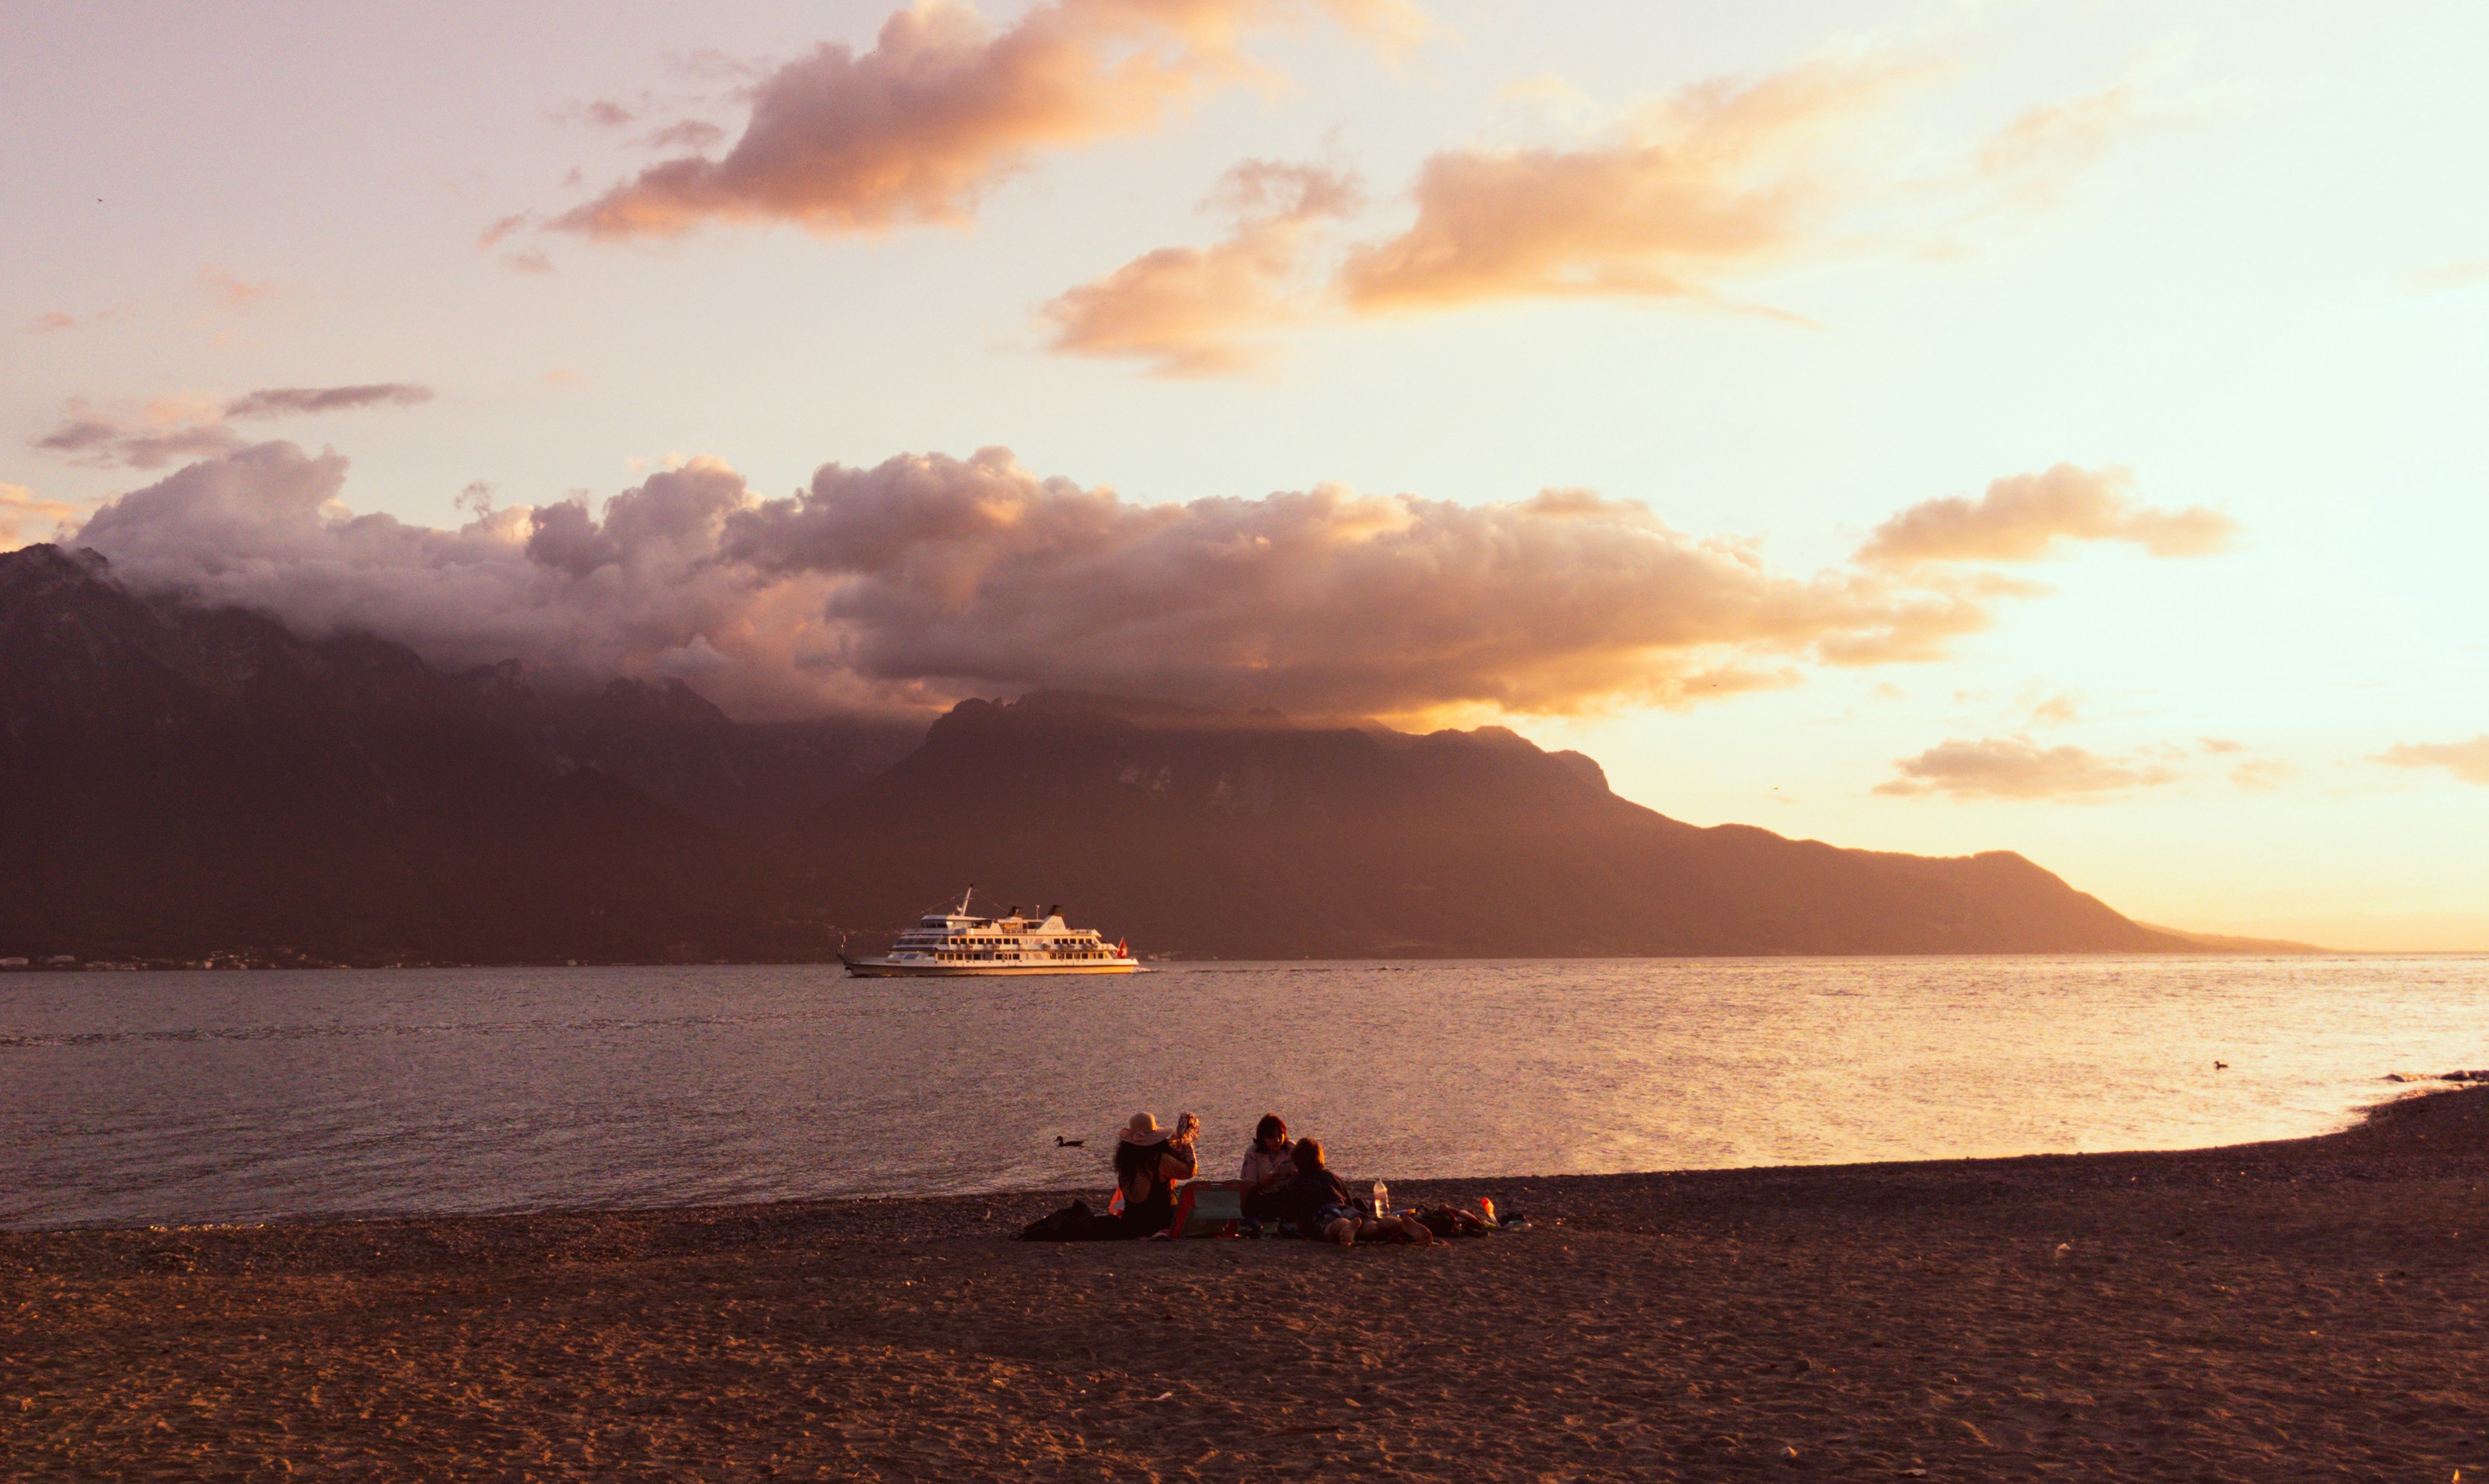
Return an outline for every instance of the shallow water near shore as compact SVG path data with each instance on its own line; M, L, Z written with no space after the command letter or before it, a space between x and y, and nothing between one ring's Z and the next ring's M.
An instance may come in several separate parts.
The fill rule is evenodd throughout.
M1202 1116L1208 1165L1223 1175L1263 1110L1323 1137L1347 1171L1404 1177L1579 1173L2189 1147L2321 1133L2396 1090L2384 1073L2489 1066L2489 956L1872 958L1185 964L1119 980L852 981L834 968L770 966L6 975L0 985L0 1228L1101 1186L1115 1126L1136 1108Z

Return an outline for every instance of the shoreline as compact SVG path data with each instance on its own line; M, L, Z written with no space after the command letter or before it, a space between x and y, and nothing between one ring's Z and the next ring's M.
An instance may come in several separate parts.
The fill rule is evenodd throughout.
M564 1478L795 1473L843 1478L1244 1478L1340 1469L1412 1478L1708 1478L1795 1468L1833 1477L1984 1478L2062 1470L2106 1478L2435 1478L2489 1467L2489 1086L2391 1099L2337 1133L2190 1151L1391 1184L1405 1204L1487 1192L1535 1229L1418 1248L1351 1249L1277 1241L1036 1244L1007 1240L1060 1193L0 1234L0 1453L38 1476L335 1470Z
M728 1218L777 1212L811 1213L845 1210L903 1209L978 1211L1019 1210L1041 1202L1050 1211L1076 1197L1101 1207L1113 1186L1102 1175L1096 1184L919 1195L873 1192L715 1201L654 1200L645 1203L557 1205L472 1210L387 1210L303 1212L245 1220L104 1219L50 1225L0 1225L0 1249L12 1238L128 1234L215 1234L459 1222L598 1221L613 1218ZM1506 1188L1559 1187L1577 1183L1640 1182L1709 1178L1830 1177L1865 1172L1940 1171L2026 1165L2039 1161L2219 1156L2235 1152L2291 1148L2354 1133L2399 1102L2475 1090L2474 1084L2489 1084L2489 1069L2434 1074L2388 1073L2376 1099L2340 1113L2335 1127L2306 1134L2226 1145L1929 1157L1920 1159L1689 1167L1642 1171L1422 1177L1359 1173L1351 1184L1381 1178L1390 1185L1398 1205L1467 1201Z

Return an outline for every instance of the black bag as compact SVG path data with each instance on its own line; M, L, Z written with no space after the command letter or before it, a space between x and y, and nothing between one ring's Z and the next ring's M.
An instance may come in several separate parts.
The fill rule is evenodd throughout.
M1115 1217L1097 1214L1083 1200L1076 1199L1065 1208L1041 1218L1024 1228L1018 1240L1028 1241L1071 1241L1111 1240L1126 1235L1123 1222Z

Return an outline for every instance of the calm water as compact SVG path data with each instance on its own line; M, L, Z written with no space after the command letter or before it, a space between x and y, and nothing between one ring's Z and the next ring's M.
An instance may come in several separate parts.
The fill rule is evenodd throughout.
M850 981L817 968L763 967L0 976L0 1226L257 1219L312 1213L486 1210L1098 1184L1112 1128L1135 1108L1200 1113L1214 1162L1224 1167L1266 1108L1325 1138L1347 1170L1403 1176L1585 1172L2189 1146L2322 1131L2393 1091L2384 1072L2489 1066L2489 957L1658 960L1193 965L1119 980Z

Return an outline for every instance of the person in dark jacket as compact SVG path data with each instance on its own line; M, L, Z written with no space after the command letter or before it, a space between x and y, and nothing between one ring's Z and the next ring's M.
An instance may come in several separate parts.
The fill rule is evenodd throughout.
M1305 1237L1349 1246L1359 1241L1389 1241L1420 1245L1433 1243L1434 1236L1417 1220L1380 1214L1369 1218L1353 1204L1343 1182L1328 1168L1325 1152L1318 1138L1298 1138L1292 1154L1298 1172L1281 1193L1286 1215Z

